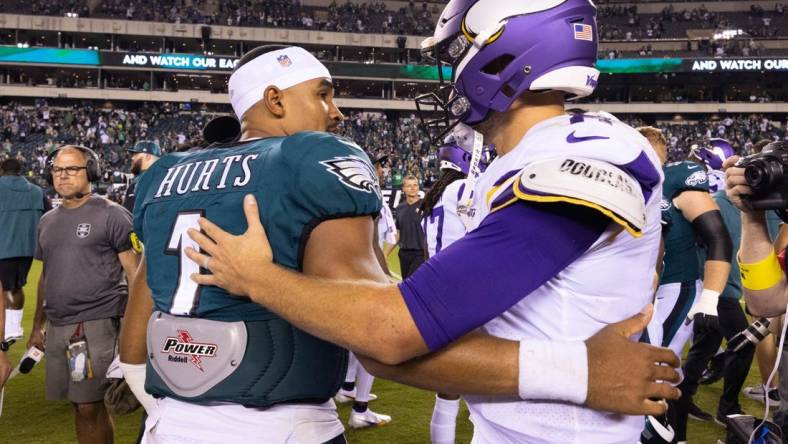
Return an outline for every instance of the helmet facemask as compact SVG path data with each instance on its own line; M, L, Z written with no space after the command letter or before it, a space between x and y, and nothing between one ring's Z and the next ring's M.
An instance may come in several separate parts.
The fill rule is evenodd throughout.
M445 8L434 35L423 43L421 52L437 66L439 85L435 92L420 96L415 100L424 127L433 143L440 146L443 137L460 122L472 126L485 122L493 112L505 112L525 91L565 91L568 97L581 98L592 93L598 82L599 73L594 67L597 55L596 10L591 0L536 0L526 1L474 0L452 0Z
M447 42L437 42L432 37L425 40L422 44L422 55L427 61L435 64L438 74L438 88L433 92L420 95L415 98L416 107L424 129L433 145L440 146L449 132L455 127L470 110L470 102L456 90L454 83L454 75L457 66L465 56L471 47L464 35L458 34ZM451 79L446 77L447 71L451 72Z

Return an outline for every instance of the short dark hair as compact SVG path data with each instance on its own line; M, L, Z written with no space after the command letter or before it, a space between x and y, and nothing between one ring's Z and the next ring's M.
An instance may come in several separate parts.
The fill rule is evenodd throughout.
M244 54L234 68L234 72L241 68L244 65L250 62L258 57L267 53L284 49L291 46L285 45L263 45L254 48Z
M10 175L10 174L17 175L21 174L21 163L16 159L12 157L12 158L7 159L0 164L0 170L3 174Z

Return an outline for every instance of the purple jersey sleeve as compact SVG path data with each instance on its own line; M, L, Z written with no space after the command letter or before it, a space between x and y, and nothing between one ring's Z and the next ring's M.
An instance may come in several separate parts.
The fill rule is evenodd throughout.
M488 215L479 227L426 262L412 275L401 283L399 287L411 315L430 350L437 350L503 313L556 275L584 253L604 232L610 220L593 209L564 203L536 204L521 201Z

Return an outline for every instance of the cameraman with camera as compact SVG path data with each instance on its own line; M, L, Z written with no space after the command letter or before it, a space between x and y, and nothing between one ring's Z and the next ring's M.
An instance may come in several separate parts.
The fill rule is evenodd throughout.
M756 316L775 317L784 313L788 302L788 287L783 269L784 264L777 257L767 225L767 210L775 210L784 223L788 218L788 147L788 142L780 141L768 144L762 152L744 158L732 157L725 161L727 194L731 202L741 210L741 245L738 255L743 291L749 311ZM788 427L788 403L782 403L780 409L774 414L774 421L785 431ZM788 374L781 374L779 391L782 399L788 397ZM785 373L788 368L788 356L783 353L778 363Z

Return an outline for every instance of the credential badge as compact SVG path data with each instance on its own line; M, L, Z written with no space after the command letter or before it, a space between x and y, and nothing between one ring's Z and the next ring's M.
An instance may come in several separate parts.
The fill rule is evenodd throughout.
M91 229L91 224L87 223L80 223L77 227L76 234L78 238L85 238L89 236Z

